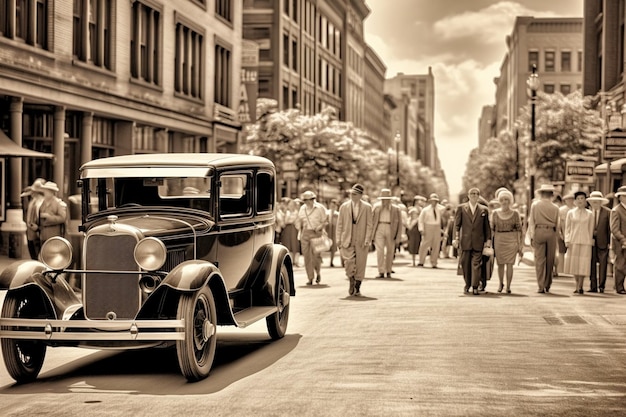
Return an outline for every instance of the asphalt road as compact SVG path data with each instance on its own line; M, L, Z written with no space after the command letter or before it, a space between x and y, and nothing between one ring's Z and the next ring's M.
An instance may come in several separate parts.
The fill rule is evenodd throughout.
M498 294L496 274L489 283L487 293L477 296L463 294L463 282L453 260L442 260L438 269L411 267L408 255L399 254L394 267L396 272L392 279L376 279L375 257L371 254L361 297L348 297L348 283L341 268L323 267L321 285L307 287L303 268L296 269L297 295L292 301L288 335L280 341L270 342L263 322L246 329L220 328L216 362L209 378L197 383L187 383L179 372L174 351L166 350L119 352L58 348L49 350L44 368L37 382L16 387L0 364L0 416L130 416L457 416L597 416L626 415L626 297L611 293L575 295L572 277L555 278L551 294L537 294L532 267L522 265L516 269L511 294Z

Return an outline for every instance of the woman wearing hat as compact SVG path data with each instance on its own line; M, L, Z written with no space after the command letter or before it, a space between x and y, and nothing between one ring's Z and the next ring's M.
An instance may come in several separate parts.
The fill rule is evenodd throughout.
M59 190L58 186L53 181L49 181L40 186L43 193L43 201L40 207L39 214L39 227L41 244L53 236L65 236L65 224L67 220L67 205L55 195Z
M494 239L495 260L497 264L498 268L499 285L498 292L502 292L504 287L504 277L506 271L506 292L511 293L511 284L513 276L513 266L517 256L522 256L522 227L521 218L517 210L512 209L513 200L513 196L511 192L506 189L498 193L498 200L501 207L492 211L492 221L490 222Z
M576 208L567 212L564 236L565 243L567 250L565 256L564 273L574 275L576 286L574 293L583 294L584 292L582 287L585 277L590 275L591 259L593 240L594 220L592 212L586 208L587 200L587 194L583 191L577 191L574 195L574 203Z
M304 257L304 264L308 280L307 285L312 285L314 277L316 279L316 283L320 284L321 278L321 254L314 251L311 243L311 239L322 236L322 232L325 228L327 223L327 218L326 209L322 204L315 201L317 195L312 191L305 191L301 196L303 203L299 210L296 225L300 233L301 250Z

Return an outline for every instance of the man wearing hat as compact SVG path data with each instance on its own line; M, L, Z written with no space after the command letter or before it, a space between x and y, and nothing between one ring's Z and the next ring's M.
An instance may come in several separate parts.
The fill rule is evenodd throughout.
M349 295L360 296L361 283L364 279L368 253L372 242L373 223L372 206L368 203L362 200L364 188L361 184L355 184L350 191L350 200L345 202L340 206L337 220L335 240L339 249L349 281Z
M418 227L422 237L419 252L419 261L418 266L423 267L429 250L430 250L430 261L433 268L437 268L437 264L441 246L441 240L443 232L443 207L439 205L439 196L434 193L429 195L429 204L421 212L419 216Z
M537 191L539 198L532 203L529 214L528 225L528 233L534 252L536 277L538 285L538 293L548 293L551 286L556 253L557 239L557 231L560 226L559 213L559 208L551 201L555 190L552 184L542 184Z
M624 286L624 282L626 271L626 186L620 186L615 194L615 198L619 201L612 210L610 218L610 228L614 241L613 250L615 254L614 272L615 282L615 289L618 294L626 294Z
M43 201L43 194L41 187L46 181L42 178L37 178L32 185L26 188L20 196L23 197L29 197L30 199L27 206L26 219L27 230L26 228L27 245L31 259L37 260L38 258L41 247L41 242L39 234L39 215L40 207Z
M65 226L67 219L67 204L55 195L59 190L57 184L51 181L46 181L41 187L43 194L43 199L39 211L39 225L41 245L50 238L56 236L65 236Z
M316 279L316 283L320 284L321 278L321 254L314 251L311 243L311 239L322 236L322 232L325 228L327 224L327 210L322 204L315 201L317 195L312 191L305 191L301 196L303 203L299 210L296 222L296 226L300 233L301 249L304 259L305 268L308 280L307 285L312 285L314 277Z
M607 275L608 256L610 241L610 215L611 211L603 205L608 204L609 200L603 197L603 194L599 191L592 191L586 201L590 204L594 219L594 227L593 236L594 240L592 248L590 279L590 287L589 292L604 292Z
M558 276L558 274L563 273L564 261L566 250L564 237L565 231L565 223L567 214L570 210L575 208L574 203L574 193L569 193L562 196L563 205L559 207L559 224L557 240L557 257L555 261L555 276Z
M379 201L373 206L373 234L377 257L378 278L391 277L392 266L396 245L400 243L402 236L402 216L399 208L391 203L392 198L391 190L386 188L381 190L379 197Z

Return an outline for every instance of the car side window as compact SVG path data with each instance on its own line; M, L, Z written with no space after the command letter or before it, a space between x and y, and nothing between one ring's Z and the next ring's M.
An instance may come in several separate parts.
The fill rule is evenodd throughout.
M227 218L243 216L247 216L252 213L251 196L250 183L251 185L251 178L250 174L238 173L236 174L223 174L220 178L220 187L219 212L221 218Z
M256 181L257 185L256 187L257 201L257 213L264 213L271 212L274 207L275 190L274 183L274 177L268 172L258 172Z

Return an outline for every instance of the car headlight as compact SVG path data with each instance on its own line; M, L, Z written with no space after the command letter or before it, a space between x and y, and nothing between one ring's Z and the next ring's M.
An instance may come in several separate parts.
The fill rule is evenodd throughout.
M65 269L65 268L69 267L72 261L72 254L73 252L71 243L67 239L60 237L52 237L44 242L41 249L40 256L41 261L49 268L56 271Z
M166 260L166 254L167 256L166 248L162 241L156 238L148 237L139 241L135 247L134 256L136 263L143 269L147 271L155 271L162 267Z

